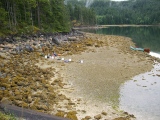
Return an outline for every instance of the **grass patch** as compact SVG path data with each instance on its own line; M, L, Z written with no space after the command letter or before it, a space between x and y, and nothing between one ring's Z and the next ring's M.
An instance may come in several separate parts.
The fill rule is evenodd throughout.
M17 120L15 116L11 114L7 114L0 112L0 120Z

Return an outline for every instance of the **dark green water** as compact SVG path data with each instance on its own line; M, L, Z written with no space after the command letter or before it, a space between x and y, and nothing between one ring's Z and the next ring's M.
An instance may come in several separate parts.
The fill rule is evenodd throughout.
M132 38L133 42L137 43L136 44L136 46L144 48L150 48L152 52L160 53L160 27L156 26L158 27L153 26L155 27L151 26L153 27L113 27L98 29L94 29L82 30L84 31L93 33L102 34L111 35L115 35L124 36Z

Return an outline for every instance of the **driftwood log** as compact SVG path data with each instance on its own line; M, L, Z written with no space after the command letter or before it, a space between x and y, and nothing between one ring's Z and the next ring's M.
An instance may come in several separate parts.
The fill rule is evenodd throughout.
M0 111L5 112L3 113L8 113L14 115L14 116L19 118L23 118L27 120L68 120L70 119L60 117L54 116L47 114L39 112L24 108L20 107L19 107L12 105L1 103L0 104Z

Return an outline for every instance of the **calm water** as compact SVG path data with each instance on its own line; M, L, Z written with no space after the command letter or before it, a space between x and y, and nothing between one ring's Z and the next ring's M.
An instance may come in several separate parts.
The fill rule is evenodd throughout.
M130 113L135 115L138 120L160 120L160 69L160 64L156 64L153 69L149 72L136 76L130 80L121 85L120 84L119 93L119 108ZM83 30L85 31L99 34L116 35L131 37L134 43L135 41L136 45L136 46L144 48L150 48L151 50L151 55L155 56L160 58L160 27L110 27L108 28L99 29L93 30Z
M135 41L136 45L136 46L146 48L150 48L151 50L152 51L160 53L160 27L111 27L107 28L98 29L82 30L84 31L100 34L114 35L118 35L123 36L131 37L134 43Z
M133 79L126 82L120 87L120 93L119 104L120 108L133 114L137 117L138 120L160 120L160 76L156 76L159 75L160 75L160 64L156 64L153 69L149 72L135 76Z

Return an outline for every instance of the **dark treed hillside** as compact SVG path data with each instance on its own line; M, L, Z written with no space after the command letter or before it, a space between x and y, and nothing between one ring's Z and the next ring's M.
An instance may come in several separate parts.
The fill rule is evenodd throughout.
M105 24L156 24L160 24L160 0L132 0L121 2L115 2L107 0L79 0L65 0L67 1L61 0L0 0L0 36L3 36L11 34L28 34L35 33L39 31L48 32L69 32L72 26L82 26L100 24L100 25ZM86 7L86 3L90 3L90 7Z
M94 9L97 15L97 20L98 24L159 24L160 22L160 1L158 0L132 0L120 2L116 2L104 0L95 0L91 6L90 7Z
M74 0L75 4L64 4L64 0L0 0L0 36L3 36L11 34L28 34L37 33L38 31L49 32L69 32L73 24L74 25L94 25L95 23L95 14L92 9L87 8L82 4L76 0Z
M75 5L73 6L70 4L68 4L68 6L70 13L69 11L70 15L70 19L72 22L74 26L82 26L91 25L95 25L96 23L96 15L93 9L89 9L84 6L79 5Z
M64 5L64 1L62 0L1 0L0 3L0 9L1 14L0 19L0 31L1 35L11 33L9 34L22 33L31 33L36 32L40 30L45 31L67 31L70 29L69 18L66 8Z
M84 0L78 1L80 0L68 0L67 4L67 8L69 9L70 16L70 20L71 20L73 25L76 26L82 26L91 25L95 25L96 23L96 14L94 10L94 9L86 7L86 1Z

